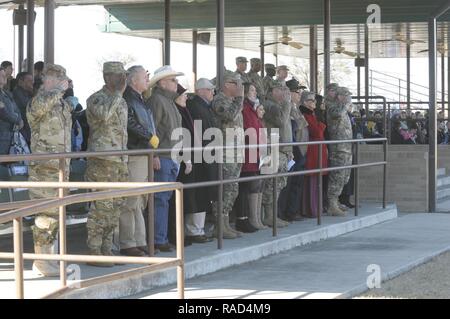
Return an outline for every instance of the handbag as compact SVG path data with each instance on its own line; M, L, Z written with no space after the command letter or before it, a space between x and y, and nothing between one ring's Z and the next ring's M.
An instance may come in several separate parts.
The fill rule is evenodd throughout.
M13 134L9 151L9 155L20 155L31 154L30 149L24 137L20 132L15 130ZM21 176L28 175L28 167L29 161L20 161L9 164L10 174L12 176Z

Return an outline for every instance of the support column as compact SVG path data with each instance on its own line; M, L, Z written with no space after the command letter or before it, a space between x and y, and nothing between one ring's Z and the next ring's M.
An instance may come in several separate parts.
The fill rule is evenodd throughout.
M358 60L357 67L357 95L358 97L361 96L361 67ZM357 27L357 52L358 54L357 59L360 59L361 55L360 45L360 34L361 36L360 24L358 24ZM361 99L358 99L358 103L360 100ZM360 107L360 105L357 106Z
M330 72L331 68L330 61L330 53L331 43L330 39L331 17L331 0L324 0L324 92L327 85L330 84Z
M217 71L217 88L221 89L223 85L224 65L224 26L225 14L224 16L225 9L224 0L217 0L217 18L216 37Z
M447 108L447 117L450 118L450 55L448 51L447 52L447 103L448 101ZM449 50L450 46L450 27L447 31L447 47Z
M365 73L365 104L366 114L368 114L369 108L369 79L369 29L367 24L365 24L364 41L364 53Z
M193 47L193 58L192 62L194 79L194 85L197 81L197 67L198 43L198 32L199 31L195 30L193 32L193 38L192 43Z
M22 21L18 26L18 60L17 69L21 72L25 70L22 70L22 63L24 60L24 26ZM18 11L21 12L25 12L24 5L20 5Z
M435 212L437 203L436 189L437 183L436 177L437 167L437 139L436 106L436 98L437 94L436 89L436 81L437 83L436 74L436 18L429 18L428 26L429 72L429 180L428 184L429 190L429 212Z
M169 0L164 0L165 8L165 15L164 42L164 55L163 64L166 65L170 65L170 51L171 31L171 22L170 7L171 1Z
M407 42L406 47L406 62L407 66L406 75L406 83L407 103L407 109L410 110L411 106L411 98L410 96L411 90L410 86L411 82L411 47L409 42ZM407 36L407 41L411 40L410 39L410 34L409 25L408 23Z
M264 68L265 62L265 49L264 45L265 39L265 34L264 27L261 27L260 30L260 51L261 69L261 77L264 78L265 74L265 66Z
M55 9L55 0L45 0L45 20L44 31L45 29L44 36L44 59L45 63L54 63L54 45L55 23L55 19L54 15Z
M32 74L34 73L34 6L34 0L27 0L27 71Z
M315 25L311 25L310 28L310 51L309 55L310 63L310 85L309 90L313 92L317 92L317 38L317 26Z
M446 78L445 73L445 52L442 52L441 55L441 103L442 101L441 110L445 115L445 82Z

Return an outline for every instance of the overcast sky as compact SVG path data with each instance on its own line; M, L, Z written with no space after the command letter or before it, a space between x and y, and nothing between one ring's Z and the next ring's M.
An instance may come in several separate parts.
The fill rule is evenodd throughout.
M127 67L136 64L142 65L152 73L162 64L161 47L161 42L156 40L104 33L100 31L98 25L102 25L105 21L105 9L100 6L82 7L61 7L56 10L56 30L55 39L56 45L55 62L66 67L68 75L74 80L76 94L84 106L88 96L102 87L103 83L100 64L105 60L128 59L133 61ZM0 10L0 60L17 60L17 53L14 49L14 28L12 24L12 11ZM172 42L172 66L177 70L184 72L187 76L180 82L192 91L192 48L190 44ZM214 78L216 72L215 47L200 45L198 52L198 77ZM372 59L370 68L381 72L385 72L397 77L406 78L406 59ZM412 81L428 87L428 70L427 59L412 59ZM35 61L43 60L43 8L37 8L37 17L35 29ZM225 62L227 69L235 69L234 60L236 56L242 55L248 58L258 57L259 52L233 49L226 49ZM356 91L356 70L353 66L353 60L347 60L351 70L351 74L345 78L347 83L340 83ZM279 64L289 64L294 61L288 57L279 57ZM273 55L266 54L266 63L275 63Z

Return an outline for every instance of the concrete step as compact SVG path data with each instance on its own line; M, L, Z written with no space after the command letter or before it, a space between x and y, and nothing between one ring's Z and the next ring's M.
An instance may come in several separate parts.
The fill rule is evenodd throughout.
M442 187L444 188L439 188L437 191L437 200L439 201L444 199L450 196L450 187Z
M271 229L264 230L251 234L245 234L242 238L234 240L225 240L223 250L217 250L217 242L212 242L207 244L195 245L185 248L185 278L188 279L215 272L223 269L253 261L301 246L335 237L378 224L397 218L397 209L395 205L390 205L384 210L377 204L365 204L360 210L360 215L356 217L349 212L349 216L341 218L324 216L322 220L322 225L318 226L315 219L309 219L291 224L287 227L279 230L278 237L272 237ZM121 298L135 295L148 290L176 283L176 269L168 269L152 273L144 274L86 288L70 291L63 298L90 298ZM82 277L86 276L87 267L80 265ZM168 257L172 255L160 253L158 257Z
M437 187L445 187L450 186L450 176L440 176L442 177L438 177L437 182Z
M439 168L437 172L437 176L439 177L447 175L446 174L446 169L444 168Z

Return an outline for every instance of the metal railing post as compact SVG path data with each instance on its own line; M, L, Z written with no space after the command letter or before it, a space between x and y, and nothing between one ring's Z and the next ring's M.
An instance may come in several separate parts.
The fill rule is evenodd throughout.
M177 266L177 283L178 295L180 299L184 299L185 280L184 271L184 235L183 206L183 189L182 188L175 190L176 194L176 251L177 257L181 262L181 264Z
M322 152L323 148L322 144L318 144L320 145L316 145L319 147L318 158L318 166L320 170L320 171L318 175L318 205L317 220L317 224L321 226L321 216L323 209L323 189L322 162L322 156L323 156Z
M148 194L147 204L148 224L148 251L150 257L155 255L154 238L154 227L155 223L154 221L155 217L154 212L154 194ZM148 182L154 182L154 172L153 168L154 160L154 156L153 152L150 152L147 157L148 161Z
M15 275L16 297L18 299L24 299L24 273L23 248L22 217L19 218L14 219L13 223L14 249L14 267Z
M384 210L386 208L387 200L387 168L388 150L388 145L387 141L385 141L383 142L384 148L384 161L386 162L383 166L383 201L382 205Z
M216 220L217 236L217 243L218 249L222 249L223 247L223 163L219 162L218 165L218 181L219 179L220 183L218 186L217 212Z
M59 206L59 231L60 241L59 254L62 256L66 255L67 251L66 250L67 246L66 229L66 206ZM62 287L65 287L67 284L66 261L60 261L60 282ZM64 182L65 178L66 160L64 159L59 159L59 182ZM65 189L61 187L58 190L58 198L64 198L65 194Z
M354 183L355 203L355 216L358 216L359 210L359 187L358 183L359 177L359 171L358 167L356 167L354 173ZM359 144L357 141L355 144L355 165L359 165Z
M272 190L273 201L272 205L273 205L272 217L273 223L272 232L272 236L275 237L277 236L277 217L278 209L277 182L277 177L274 177L272 180L273 189ZM277 174L277 173L278 172L274 173Z

